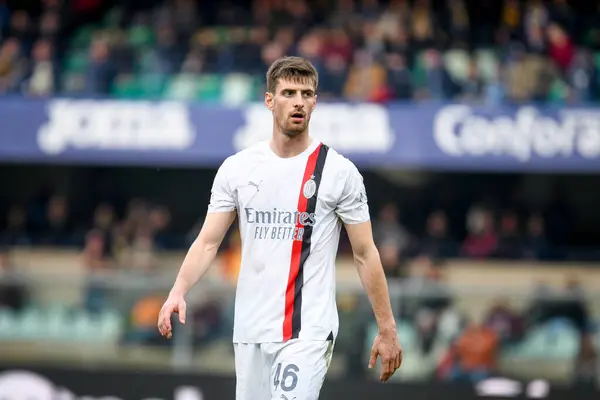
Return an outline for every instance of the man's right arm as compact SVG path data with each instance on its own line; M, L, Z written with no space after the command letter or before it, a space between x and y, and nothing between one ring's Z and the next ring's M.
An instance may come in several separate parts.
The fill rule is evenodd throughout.
M212 186L210 202L204 223L198 236L190 247L182 264L175 282L164 305L160 312L158 320L158 328L161 334L169 339L172 335L171 318L172 313L178 313L180 322L185 323L186 308L185 295L206 273L213 261L222 242L236 215L236 202L230 184L231 159L227 159L219 169Z

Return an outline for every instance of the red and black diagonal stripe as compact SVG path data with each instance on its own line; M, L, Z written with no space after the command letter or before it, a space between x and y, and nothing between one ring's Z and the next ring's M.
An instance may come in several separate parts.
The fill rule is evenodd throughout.
M283 326L283 340L286 341L298 337L301 327L302 289L304 283L303 270L305 262L310 254L311 242L313 227L309 225L303 226L298 222L296 227L304 229L302 241L293 241L290 268L286 292L285 307L285 314ZM324 166L329 148L325 145L321 143L308 158L302 182L300 186L300 190L298 204L297 208L298 212L314 213L316 208L318 193ZM312 178L316 185L316 190L313 196L308 200L304 195L303 190L305 183Z

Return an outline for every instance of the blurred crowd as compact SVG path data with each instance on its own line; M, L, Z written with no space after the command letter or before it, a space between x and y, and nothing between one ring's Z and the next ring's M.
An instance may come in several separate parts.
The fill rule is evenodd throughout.
M259 99L264 89L264 72L271 62L284 55L300 55L312 61L321 74L321 98L383 102L395 100L452 100L492 103L507 102L592 102L600 99L600 6L595 2L559 0L409 0L275 0L229 1L226 7L202 4L194 0L157 0L141 1L77 0L69 2L54 0L24 2L0 0L0 93L33 96L47 96L59 94L128 97L172 97L192 100L241 101Z
M123 210L110 203L99 203L91 215L82 215L74 211L68 197L60 194L54 194L46 198L33 199L27 204L16 204L8 208L0 218L0 246L29 246L82 248L85 262L92 269L125 265L143 269L153 266L153 255L155 251L184 250L190 245L199 231L202 221L188 224L186 232L171 227L171 213L169 208L142 198L130 200ZM523 259L544 260L556 258L556 253L546 237L544 217L539 213L533 213L523 220L513 211L506 211L496 215L488 208L476 205L469 208L463 218L465 227L450 227L445 210L436 210L430 213L417 232L412 232L404 226L396 204L388 201L373 217L374 235L385 265L392 275L401 276L403 260L421 255L442 259L459 257L477 259ZM347 254L350 250L347 238L343 236L340 252ZM223 248L227 249L230 244L224 243Z

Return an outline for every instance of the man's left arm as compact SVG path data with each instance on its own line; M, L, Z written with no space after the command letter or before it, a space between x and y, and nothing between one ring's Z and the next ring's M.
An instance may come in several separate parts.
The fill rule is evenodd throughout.
M349 238L360 279L370 301L378 326L379 333L374 342L369 367L374 367L377 356L381 357L382 365L381 381L387 381L402 362L402 356L390 300L387 282L377 248L374 241L365 186L361 175L354 165L350 163L349 173L346 177L342 194L337 206L336 212L344 224Z
M391 305L387 282L383 269L378 251L374 242L372 234L371 222L368 221L356 224L344 224L352 247L354 260L356 264L359 276L371 304L378 326L380 334L385 334L396 335L396 325L392 310Z

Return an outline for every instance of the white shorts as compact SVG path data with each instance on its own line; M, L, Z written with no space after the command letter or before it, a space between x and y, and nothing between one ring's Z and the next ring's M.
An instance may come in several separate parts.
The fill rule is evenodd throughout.
M313 341L293 339L283 343L271 343L253 344L235 343L236 391L236 400L317 400L332 358L333 348L333 341Z

